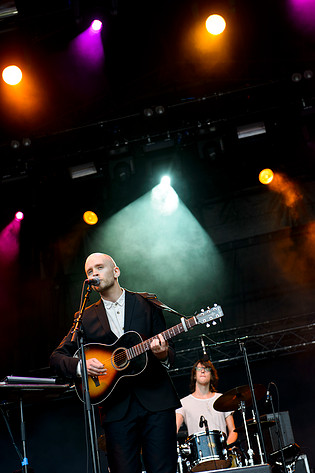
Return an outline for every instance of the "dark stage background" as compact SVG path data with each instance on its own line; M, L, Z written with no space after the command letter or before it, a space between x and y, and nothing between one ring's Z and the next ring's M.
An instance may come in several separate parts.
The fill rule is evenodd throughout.
M178 357L170 373L180 396L187 395L190 367L202 353L201 341L219 371L221 393L248 383L238 340L245 341L254 383L271 385L276 410L289 412L295 439L314 469L313 428L314 373L315 239L315 117L314 111L315 25L313 2L274 0L255 2L250 0L146 2L112 1L40 1L18 2L19 16L0 18L0 68L16 60L23 68L25 88L10 90L1 81L0 92L0 319L0 379L8 375L50 377L49 355L70 327L81 298L85 258L93 251L103 251L112 255L121 269L120 284L130 290L154 292L164 303L187 316L218 303L225 312L221 322L208 328L204 324L175 339ZM25 410L29 462L36 472L86 471L86 459L83 408L73 393L51 400L28 401ZM199 26L214 8L227 17L227 30L221 39L197 42ZM19 461L2 416L0 420L0 470L9 473L19 468ZM151 196L164 173L168 173L179 205L173 213L166 213ZM96 12L104 20L102 33L86 44L85 30ZM20 449L19 406L10 404L8 411L14 437ZM269 187L258 183L258 174L263 167L271 167L277 175ZM71 179L71 167L93 164L96 174ZM81 218L86 209L98 213L98 224L90 227ZM176 315L165 312L168 328L178 323ZM23 210L25 217L20 224L13 220L16 210ZM258 403L261 414L271 409L262 398ZM244 125L251 136L240 138Z

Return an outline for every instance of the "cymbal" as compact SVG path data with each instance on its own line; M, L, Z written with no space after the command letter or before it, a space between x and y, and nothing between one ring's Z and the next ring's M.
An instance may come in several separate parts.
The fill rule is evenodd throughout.
M275 421L268 420L270 421L260 421L261 427L263 429L265 429L271 427L275 424ZM251 422L247 421L246 424L247 424L247 428L249 432L256 431L257 426L257 422ZM244 425L234 429L234 432L243 432L245 431L245 427Z
M240 405L241 401L243 401L246 407L252 404L251 394L250 387L246 385L240 386L228 391L221 396L215 401L213 406L215 410L222 412L237 410ZM254 391L256 399L258 400L262 398L266 392L266 387L260 384L254 384Z

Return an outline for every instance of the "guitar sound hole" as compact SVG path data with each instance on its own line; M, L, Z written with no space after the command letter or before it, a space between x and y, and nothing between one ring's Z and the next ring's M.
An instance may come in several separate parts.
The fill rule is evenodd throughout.
M112 357L112 363L113 367L117 370L122 370L126 368L129 364L129 360L127 359L127 355L125 349L121 348L118 348L113 352Z

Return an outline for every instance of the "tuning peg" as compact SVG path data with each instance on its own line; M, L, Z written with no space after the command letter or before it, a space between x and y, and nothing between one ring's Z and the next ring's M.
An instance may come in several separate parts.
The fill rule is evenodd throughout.
M202 314L204 311L204 309L201 309Z
M216 321L212 321L212 325L216 325L218 323Z

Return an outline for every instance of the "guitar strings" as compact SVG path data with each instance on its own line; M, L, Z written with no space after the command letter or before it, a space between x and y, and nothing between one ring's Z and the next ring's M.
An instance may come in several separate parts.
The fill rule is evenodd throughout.
M145 340L142 342L130 348L125 348L123 347L119 348L121 351L117 353L113 353L110 357L103 360L103 365L111 361L113 357L115 364L119 366L119 363L126 362L124 361L129 361L128 354L134 352L136 356L140 355L150 348L150 343L158 336L154 336L149 339ZM178 329L178 333L181 333L182 324L178 324L178 325L166 330L161 334L169 336L165 339L171 338L171 330L175 336L176 334L174 329ZM185 322L187 323L190 319ZM141 348L144 347L144 350Z

